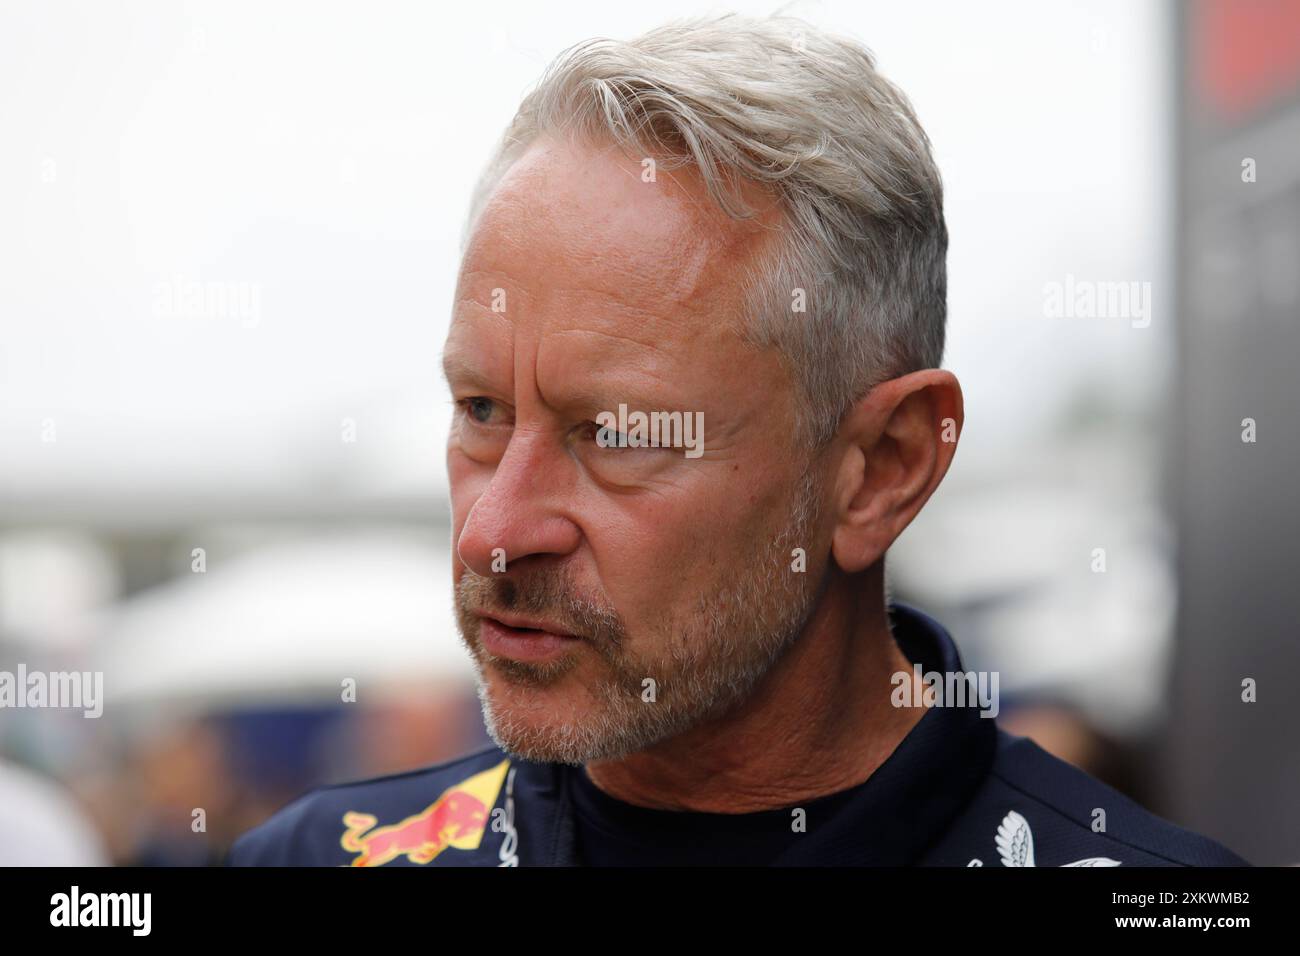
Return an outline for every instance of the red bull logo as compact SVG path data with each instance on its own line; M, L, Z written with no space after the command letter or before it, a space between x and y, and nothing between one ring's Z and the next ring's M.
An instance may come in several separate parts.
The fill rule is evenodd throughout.
M347 852L359 854L351 861L351 866L381 866L404 854L414 864L428 864L449 847L465 850L476 849L480 843L509 766L508 760L447 789L429 806L396 824L379 826L375 815L357 812L344 813L343 822L347 828L339 842Z

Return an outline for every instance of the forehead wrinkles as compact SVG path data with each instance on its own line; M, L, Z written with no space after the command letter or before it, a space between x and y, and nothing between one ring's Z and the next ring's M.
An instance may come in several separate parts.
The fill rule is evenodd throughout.
M556 314L572 319L576 308L597 318L604 312L638 312L660 321L677 312L715 313L732 304L746 238L732 236L728 245L684 229L648 231L646 226L629 223L626 230L565 217L550 220L529 214L529 224L503 224L502 240L485 246L474 265L482 277L476 282L490 285L497 274L510 289L509 296L522 298L521 305L541 316ZM642 220L653 217L653 211L629 210ZM512 305L507 310L516 321L521 315Z
M504 314L492 315L509 326L505 333L518 350L528 341L545 352L547 363L565 359L564 352L576 349L585 358L607 348L611 366L653 364L660 367L675 359L703 358L703 350L732 350L743 310L734 282L736 270L696 241L672 255L661 259L642 253L640 261L618 259L610 252L598 252L573 268L570 260L551 269L534 268L514 283L507 282L508 309Z
M691 167L660 171L655 182L643 182L641 160L610 147L594 148L542 137L511 167L486 205L472 250L510 263L511 269L528 269L536 278L555 279L567 287L609 291L631 303L659 309L666 305L705 305L705 300L734 291L740 270L777 231L783 218L778 201L755 183L745 185L746 197L761 213L749 222L730 219L710 197L699 174Z

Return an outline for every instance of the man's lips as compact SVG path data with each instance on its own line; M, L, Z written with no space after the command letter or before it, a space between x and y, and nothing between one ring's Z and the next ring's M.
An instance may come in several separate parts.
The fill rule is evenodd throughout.
M516 615L497 613L488 614L479 614L481 618L493 620L509 628L527 631L538 631L562 637L575 637L572 633L552 623L540 618L529 618Z
M542 662L556 658L572 649L581 639L543 620L529 619L511 615L498 615L490 616L480 614L480 639L488 651L496 656L529 662Z

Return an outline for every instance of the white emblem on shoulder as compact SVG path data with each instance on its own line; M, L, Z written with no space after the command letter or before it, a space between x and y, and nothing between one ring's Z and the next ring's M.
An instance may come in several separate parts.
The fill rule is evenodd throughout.
M995 841L1002 864L1008 867L1035 867L1032 831L1027 820L1015 810L1008 812L997 829ZM1122 862L1105 857L1090 857L1062 865L1068 867L1103 867L1120 866Z

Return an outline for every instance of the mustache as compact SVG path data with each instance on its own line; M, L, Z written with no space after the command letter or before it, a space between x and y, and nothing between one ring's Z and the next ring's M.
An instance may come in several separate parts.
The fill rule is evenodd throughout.
M563 574L553 571L534 571L525 575L506 573L486 578L465 568L455 588L455 601L464 614L488 616L501 613L512 613L543 618L558 628L579 638L614 648L622 646L626 640L626 627L621 616L611 605L579 597L577 591Z

